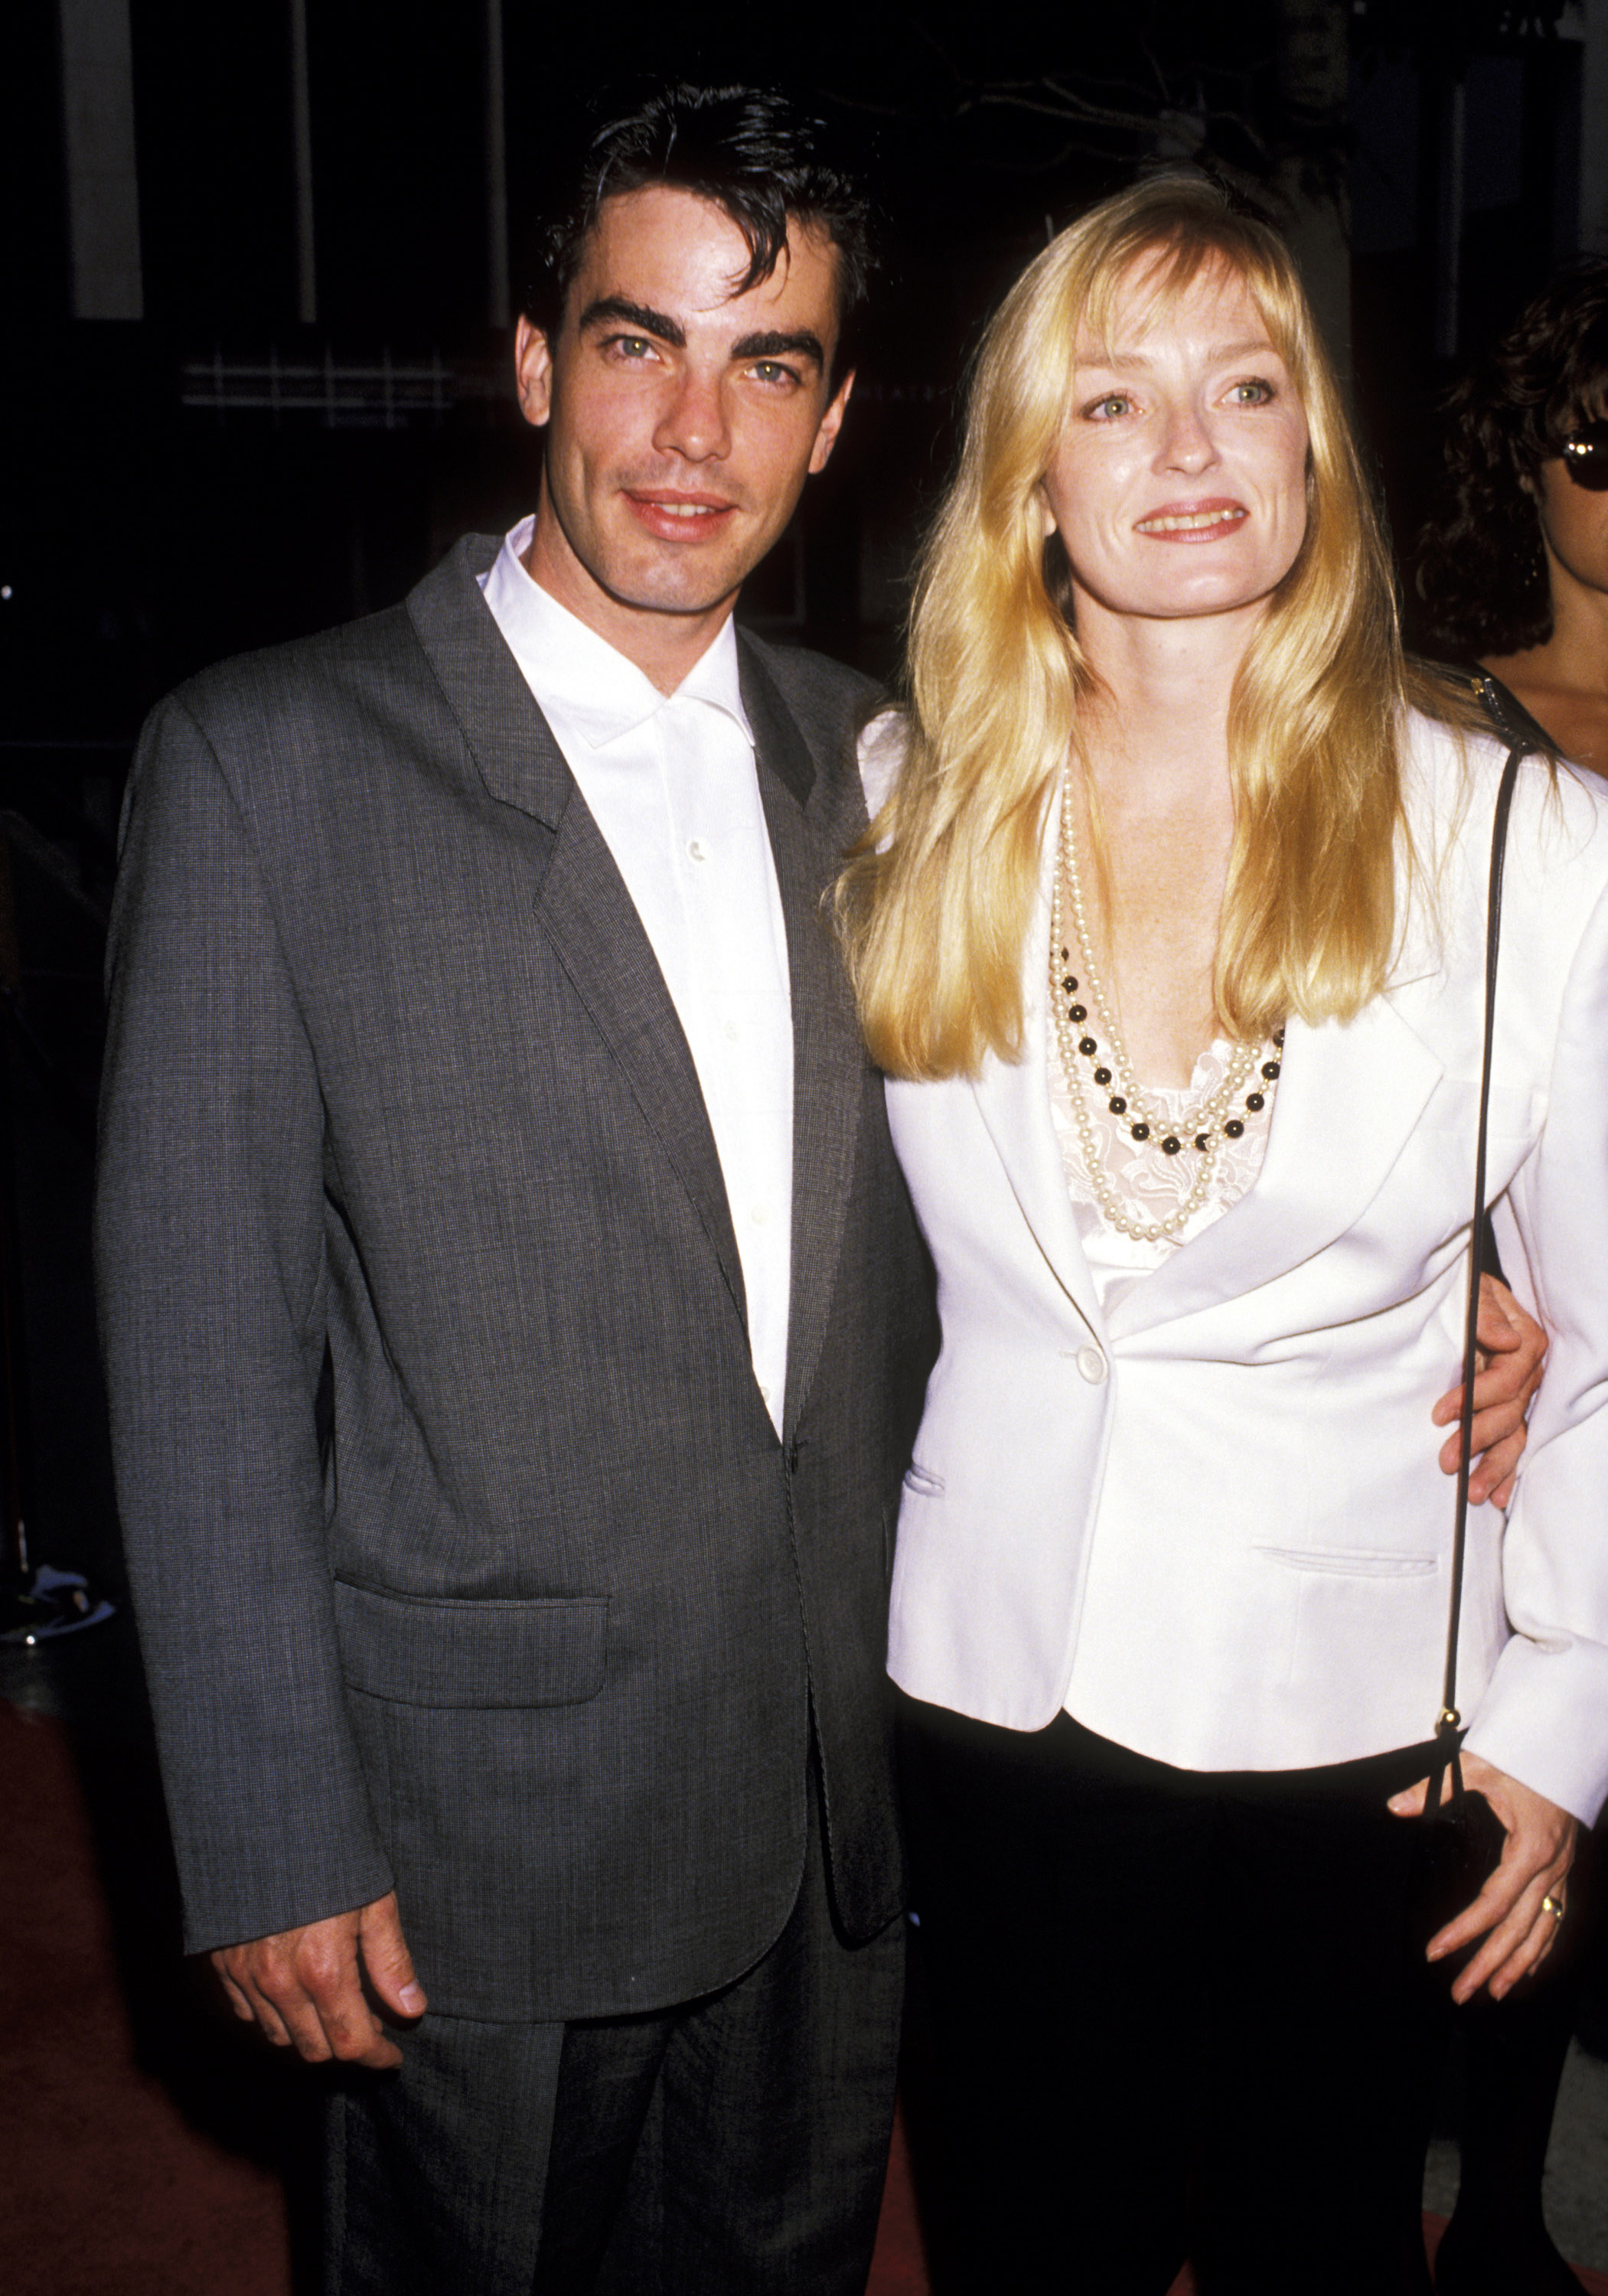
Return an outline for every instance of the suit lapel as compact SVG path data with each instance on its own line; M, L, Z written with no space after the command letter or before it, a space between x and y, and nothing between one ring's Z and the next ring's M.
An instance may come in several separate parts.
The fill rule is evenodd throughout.
M1130 1291L1115 1307L1110 1323L1116 1340L1218 1305L1280 1277L1321 1251L1358 1221L1389 1175L1443 1071L1442 1063L1399 1014L1389 994L1376 999L1352 1022L1310 1029L1293 1018L1288 1025L1266 1157L1254 1185L1225 1215Z
M556 830L575 790L574 780L480 590L477 577L488 570L499 546L491 537L471 536L462 539L406 598L406 611L451 710L464 733L477 768L490 794Z
M864 825L864 807L854 804L857 783L844 776L819 776L797 725L751 645L741 648L742 699L755 735L760 788L785 922L793 1035L793 1191L788 1361L783 1426L791 1433L814 1375L830 1314L869 1070L859 1037L853 1000L822 902L847 846Z
M1419 937L1399 957L1391 989L1350 1023L1308 1029L1296 1019L1289 1023L1267 1155L1252 1189L1216 1222L1124 1292L1107 1319L1103 1317L1072 1213L1047 1090L1048 1021L1046 964L1050 916L1046 865L1030 931L1024 994L1024 1056L1013 1064L989 1059L973 1088L978 1107L1038 1248L1079 1313L1096 1332L1119 1340L1241 1296L1314 1256L1356 1222L1383 1183L1444 1070L1436 1056L1400 1014L1391 997L1432 967L1432 948Z
M617 1059L628 1086L690 1197L717 1254L739 1319L746 1321L743 1282L718 1158L689 1047L650 942L605 841L474 580L496 550L482 537L469 537L411 594L407 609L490 795L542 821L554 833L546 868L535 892L535 915L588 1015Z
M656 958L609 849L578 790L561 823L552 860L537 898L536 914L583 1004L616 1057L632 1092L692 1200L716 1253L740 1319L746 1324L745 1290L721 1168L692 1055Z

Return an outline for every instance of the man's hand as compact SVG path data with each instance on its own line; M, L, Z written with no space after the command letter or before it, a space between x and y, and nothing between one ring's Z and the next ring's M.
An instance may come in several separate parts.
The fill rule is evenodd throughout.
M336 2059L379 2069L399 2065L402 2054L370 2005L369 1994L400 2020L416 2020L427 2007L403 1935L394 1891L368 1905L308 1925L215 1951L210 1956L237 2017L256 2023L275 2046L295 2047L309 2062Z
M1468 1907L1429 1940L1426 1957L1435 1962L1482 1937L1486 1940L1451 1987L1454 2001L1465 2004L1488 1982L1492 1997L1500 2000L1522 1976L1538 1966L1555 1945L1561 1917L1551 1909L1565 1903L1565 1880L1574 1858L1579 1828L1576 1818L1474 1754L1462 1755L1465 1788L1483 1795L1505 1831L1499 1864ZM1415 1816L1423 1810L1428 1780L1391 1798L1388 1808L1399 1816ZM1443 1800L1449 1796L1450 1776L1444 1779Z
M1546 1344L1545 1332L1498 1279L1487 1274L1481 1280L1478 1330L1480 1361L1473 1385L1474 1415L1472 1429L1473 1469L1469 1487L1471 1502L1477 1505L1489 1498L1505 1508L1513 1496L1515 1471L1526 1440L1525 1414L1540 1382ZM1463 1390L1458 1385L1436 1403L1432 1416L1436 1425L1455 1424L1459 1420ZM1456 1429L1440 1451L1440 1465L1448 1475L1456 1475L1460 1461L1461 1431Z

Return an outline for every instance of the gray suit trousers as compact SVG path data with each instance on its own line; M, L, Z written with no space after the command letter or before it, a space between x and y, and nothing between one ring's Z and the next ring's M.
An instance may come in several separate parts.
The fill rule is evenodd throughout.
M506 2024L428 2015L405 2042L399 2074L345 2073L330 2090L327 2124L325 2296L861 2296L872 2259L890 2138L902 1983L902 1923L858 1945L845 1945L833 1920L813 1791L808 1849L799 1899L781 1935L750 1972L710 1995L665 2012L559 2024Z

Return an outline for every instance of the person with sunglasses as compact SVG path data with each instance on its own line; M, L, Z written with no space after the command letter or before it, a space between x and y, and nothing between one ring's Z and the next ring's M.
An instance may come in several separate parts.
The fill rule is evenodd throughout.
M1608 775L1608 261L1594 258L1565 270L1531 300L1504 335L1454 388L1449 401L1444 501L1420 540L1417 586L1434 650L1479 663L1502 679L1568 758Z
M1574 265L1546 286L1449 392L1442 496L1418 544L1416 578L1427 638L1435 651L1489 670L1505 682L1563 758L1608 775L1608 260ZM1435 2259L1438 2296L1564 2296L1578 2284L1546 2229L1541 2202L1542 2178L1555 2104L1596 1922L1586 1872L1544 1980L1500 2003L1481 2002L1464 2011L1464 2079L1460 2135L1462 2171L1456 2212Z

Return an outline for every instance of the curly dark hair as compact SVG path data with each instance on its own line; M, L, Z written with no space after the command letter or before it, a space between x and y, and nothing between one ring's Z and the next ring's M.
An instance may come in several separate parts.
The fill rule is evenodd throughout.
M1533 495L1524 487L1581 424L1608 411L1608 261L1593 258L1563 271L1525 307L1515 322L1454 387L1446 398L1446 471L1438 510L1419 537L1415 584L1427 611L1427 636L1449 655L1466 660L1520 651L1546 642L1552 636L1553 619L1545 555Z

